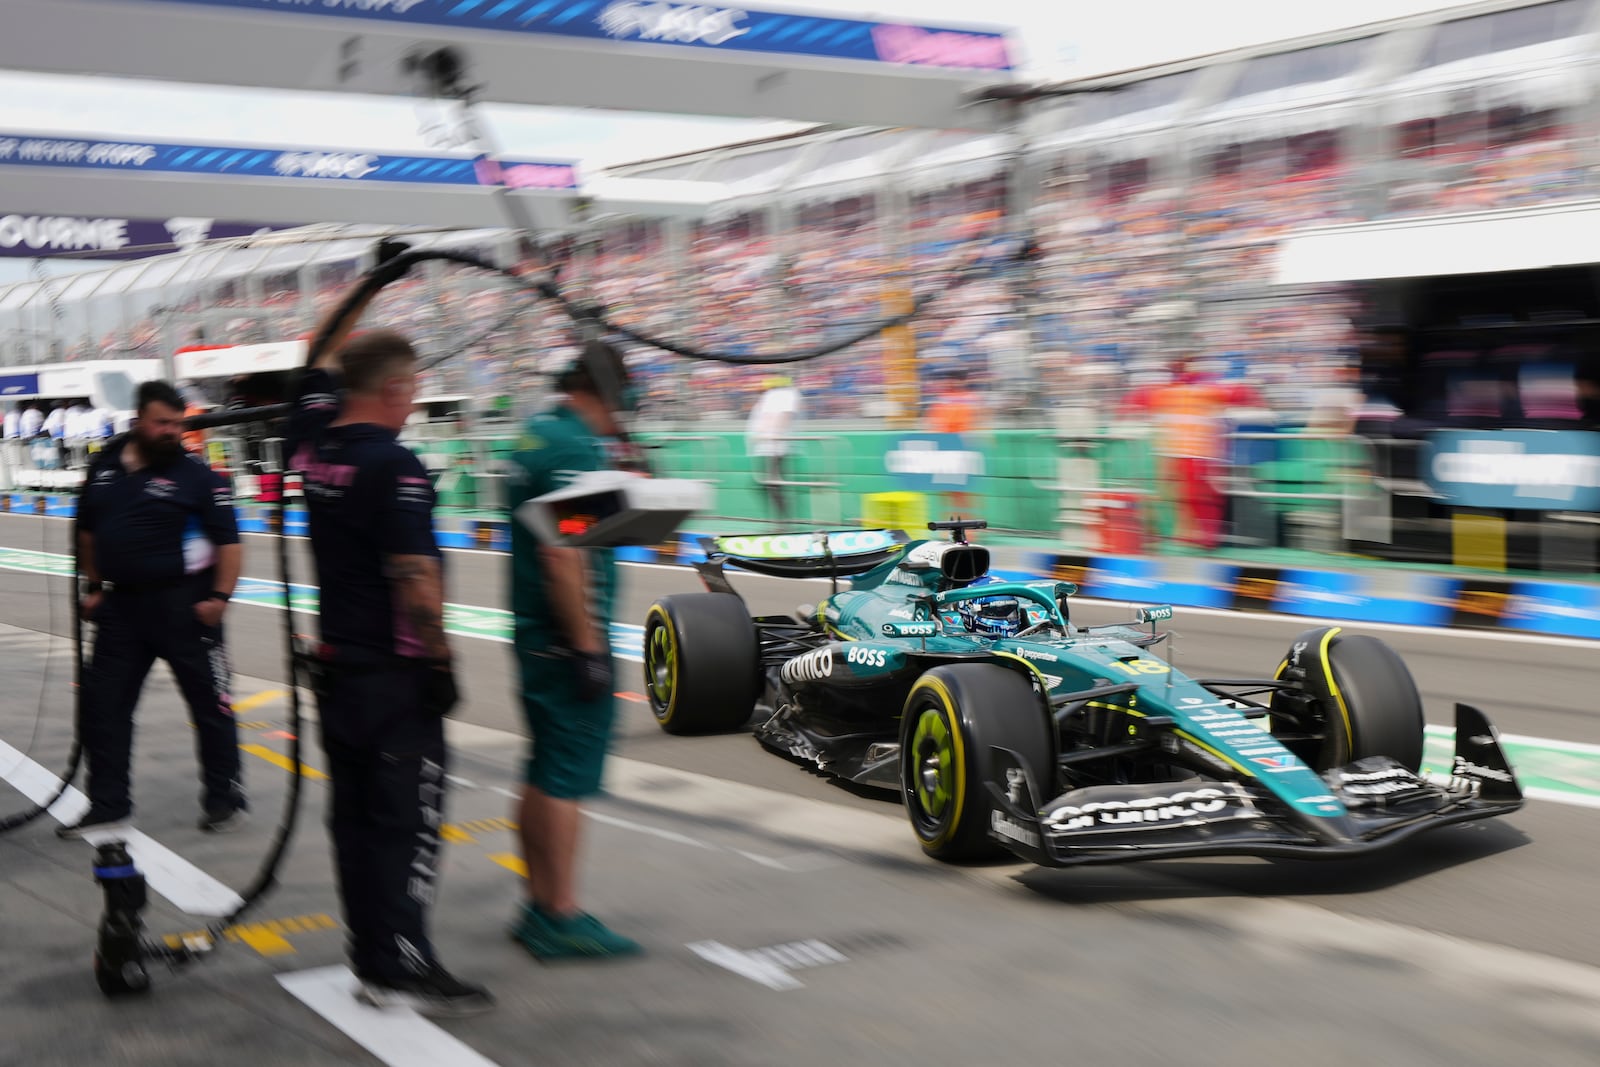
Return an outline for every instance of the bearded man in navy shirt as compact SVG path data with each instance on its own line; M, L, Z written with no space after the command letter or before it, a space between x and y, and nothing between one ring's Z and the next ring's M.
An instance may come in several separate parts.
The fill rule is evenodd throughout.
M217 833L238 828L247 807L230 693L231 675L223 639L222 620L240 572L242 555L230 489L225 479L181 447L184 401L170 383L144 382L137 393L137 420L130 433L101 452L87 473L76 516L79 563L87 578L82 613L98 627L84 675L79 735L87 757L89 809L78 823L57 830L66 839L92 832L126 829L133 810L130 771L134 713L146 676L157 657L167 662L187 704L195 730L203 781L201 829Z

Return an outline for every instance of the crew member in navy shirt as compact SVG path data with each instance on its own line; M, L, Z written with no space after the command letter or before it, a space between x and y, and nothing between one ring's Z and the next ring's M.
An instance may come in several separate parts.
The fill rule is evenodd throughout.
M224 478L181 447L184 401L170 383L142 382L137 395L137 417L131 432L101 452L86 475L77 513L78 554L88 582L81 611L97 628L83 683L80 738L87 757L90 809L78 823L58 830L62 837L80 837L87 831L125 828L132 813L130 770L134 712L147 674L157 657L168 662L195 725L203 786L201 828L216 833L240 826L246 808L222 621L241 569L241 551L230 489Z
M313 666L322 742L332 783L329 824L358 997L375 1006L404 1005L429 1015L461 1015L486 1010L495 1002L485 989L456 979L440 964L427 934L427 915L435 899L447 779L443 717L457 702L451 652L443 627L443 561L432 530L433 487L419 459L396 438L414 408L417 385L415 350L400 334L383 330L365 333L344 345L359 308L334 327L318 359L302 378L289 434L290 468L302 472L320 595L320 644Z

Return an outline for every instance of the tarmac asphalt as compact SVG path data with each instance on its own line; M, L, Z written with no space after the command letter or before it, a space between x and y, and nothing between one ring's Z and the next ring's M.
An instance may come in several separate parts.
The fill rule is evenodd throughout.
M521 753L506 644L486 637L458 637L467 701L453 725L451 831L435 937L449 966L490 984L502 1002L493 1015L439 1024L355 1011L335 969L342 965L313 725L305 726L305 810L279 886L214 957L174 975L158 969L150 996L107 1002L95 988L88 963L101 903L85 844L57 841L44 820L0 838L0 1067L48 1064L761 1064L1075 1061L1112 1064L1221 1063L1593 1064L1600 1061L1600 929L1589 919L1600 812L1580 799L1600 790L1593 645L1557 639L1357 627L1390 641L1412 666L1434 725L1450 726L1452 702L1471 699L1507 734L1542 740L1574 801L1533 800L1512 817L1428 834L1396 851L1351 863L1196 860L1056 872L1014 864L946 868L920 856L895 802L843 789L760 749L748 735L669 739L630 695L603 797L593 805L585 857L587 906L649 949L638 961L542 967L503 936L519 888L507 818ZM241 834L210 838L194 828L198 784L181 703L162 668L153 673L140 710L135 782L140 830L199 870L178 883L245 885L270 840L287 777L280 610L236 602L227 620L255 819ZM71 644L64 581L19 569L0 576L0 778L25 785L29 761L59 772L71 738ZM1211 675L1268 673L1305 621L1179 609L1172 623L1180 667ZM449 600L490 610L504 606L504 556L450 552ZM639 623L654 596L697 587L688 570L627 566L618 622ZM67 526L61 520L0 516L0 548L65 554ZM737 580L757 611L787 611L827 589L748 577ZM200 928L156 890L147 921L161 933ZM275 578L269 539L248 537L246 575ZM1083 604L1079 622L1128 617L1123 605ZM618 690L638 693L637 663L624 660ZM27 806L24 797L0 786L0 815ZM315 582L298 542L295 581Z

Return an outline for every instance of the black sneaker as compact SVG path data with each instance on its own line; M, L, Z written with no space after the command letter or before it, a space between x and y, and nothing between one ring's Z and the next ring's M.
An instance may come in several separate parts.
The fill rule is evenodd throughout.
M132 828L131 816L127 813L117 814L105 809L91 807L87 813L75 824L59 826L56 831L57 836L64 840L81 840L86 834L98 831L126 831Z
M421 1015L431 1017L459 1017L477 1014L491 1010L496 1005L493 996L483 987L460 981L435 961L425 975L395 983L364 978L356 995L357 999L375 1008L409 1007Z
M238 829L244 825L248 818L246 810L243 806L231 806L217 809L208 809L202 816L198 824L200 830L212 833L227 833Z

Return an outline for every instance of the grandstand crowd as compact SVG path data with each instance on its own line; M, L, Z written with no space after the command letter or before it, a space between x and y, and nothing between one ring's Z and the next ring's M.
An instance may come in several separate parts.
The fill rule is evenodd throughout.
M1305 418L1319 391L1337 382L1355 347L1360 294L1342 287L1290 292L1270 285L1274 241L1300 227L1365 219L1528 205L1592 195L1595 179L1562 112L1511 106L1420 119L1388 127L1391 158L1361 159L1348 129L1335 128L1127 158L1100 145L1063 149L1019 216L1005 170L912 196L907 227L898 234L868 192L783 212L792 224L779 230L762 209L693 225L675 247L662 225L638 222L593 233L566 245L563 280L572 296L601 301L613 318L641 330L717 351L767 353L812 347L887 314L985 252L1028 247L1032 254L944 296L910 326L910 343L889 333L794 370L809 419L873 419L895 413L890 378L910 379L917 402L931 401L934 382L959 376L975 389L986 421L997 424L1040 414L1064 400L1110 402L1159 378L1175 356L1221 379L1249 384L1278 412ZM470 352L430 374L425 393L483 398L514 395L574 348L572 323L549 304L531 305L491 278L443 267L392 287L372 314L442 352L481 336ZM254 343L302 337L360 269L355 259L213 283L186 283L155 311L124 317L113 306L64 309L59 359L160 357L175 327L182 344ZM632 355L647 385L647 413L665 420L741 417L762 390L762 370L680 360L645 348Z

